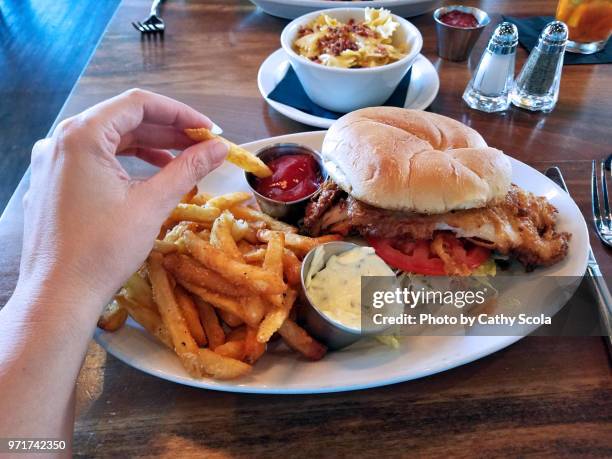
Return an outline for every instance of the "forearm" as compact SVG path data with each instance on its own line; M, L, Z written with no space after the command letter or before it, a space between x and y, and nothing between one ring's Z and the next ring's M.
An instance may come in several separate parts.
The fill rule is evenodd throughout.
M86 296L57 287L58 294L46 295L37 289L19 288L0 313L0 405L4 414L0 417L0 437L42 437L71 438L74 407L74 385L96 321L99 305L93 304L82 304L82 300L92 302Z

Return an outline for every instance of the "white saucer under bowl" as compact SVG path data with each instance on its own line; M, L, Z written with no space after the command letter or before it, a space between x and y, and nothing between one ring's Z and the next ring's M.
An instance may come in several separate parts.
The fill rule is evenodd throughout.
M267 97L271 92L284 77L290 65L285 52L279 49L266 58L258 70L258 87L262 96L271 107L291 119L312 126L328 129L335 120L309 114L291 106L272 100ZM432 63L423 55L419 53L412 67L412 73L409 87L403 108L420 109L426 109L435 98L439 89L439 78L436 70Z

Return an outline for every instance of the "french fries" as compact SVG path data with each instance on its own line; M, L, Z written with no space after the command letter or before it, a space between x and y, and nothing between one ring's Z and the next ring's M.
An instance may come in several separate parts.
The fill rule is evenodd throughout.
M219 322L217 315L211 305L200 299L196 298L195 302L196 302L201 320L204 325L210 348L214 350L219 346L225 343L225 333Z
M219 216L221 212L219 209L211 207L204 207L192 204L179 203L170 215L170 219L177 221L184 221L188 220L194 222L211 223Z
M250 289L263 294L277 294L282 293L286 290L286 286L282 280L272 273L262 268L246 264L235 260L221 250L202 240L190 231L186 231L184 235L185 244L188 250L193 257L205 266L217 272L223 272L224 277L230 281L245 288Z
M257 332L257 341L261 343L266 343L276 331L278 331L288 317L292 307L297 297L297 292L294 290L289 290L285 296L284 300L281 305L270 310L261 323Z
M262 342L257 339L258 332L255 328L247 328L244 340L244 359L248 364L253 364L262 356L266 349L266 342Z
M146 307L157 312L157 306L154 301L150 284L143 275L142 270L133 274L126 282L123 287L124 295L129 299L135 303Z
M313 238L291 233L285 233L285 242L286 246L297 254L303 256L316 246L327 242L336 241L341 239L341 236L337 235L329 235ZM263 242L269 242L273 236L274 231L265 229L262 229L257 232L258 239Z
M121 328L127 319L128 314L126 309L121 306L115 299L112 302L106 305L97 322L97 326L102 329L109 332L113 332Z
M236 378L248 374L267 349L267 344L277 332L287 346L311 360L320 359L327 350L293 321L296 315L294 306L301 284L301 259L312 247L337 237L308 238L297 234L297 229L245 205L251 198L250 193L236 192L214 197L194 189L186 194L164 223L145 264L128 279L111 304L107 305L98 322L99 327L110 332L118 330L125 322L128 315L165 346L176 354L187 372L194 378L210 377L220 379Z
M236 261L243 262L242 254L239 250L232 234L232 228L234 221L233 217L229 212L225 211L214 221L211 231L209 240L210 244L226 253Z
M234 341L229 341L215 348L214 350L217 354L235 359L242 360L245 358L245 354L244 347L245 345L244 340L238 340Z
M162 322L160 315L156 310L152 310L136 303L128 298L120 294L116 297L116 301L125 309L127 310L130 317L138 323L148 332L155 337L169 349L173 349L172 341L167 329Z
M286 344L291 348L302 354L302 355L311 360L320 360L325 354L327 350L325 346L319 343L313 338L303 329L293 321L290 319L286 319L278 331Z
M183 281L179 281L183 287L203 300L213 305L217 308L228 312L240 318L246 323L253 323L245 313L242 299L240 298L225 296L194 285Z
M240 204L251 199L252 197L250 193L246 192L235 192L213 197L207 200L205 207L213 207L222 210L230 209L236 205Z
M297 229L294 227L283 222L278 221L266 214L250 207L242 206L236 206L231 209L231 213L237 218L242 219L248 222L262 222L270 229L287 233L296 233Z
M175 278L182 281L202 287L214 292L229 296L236 296L238 292L235 286L218 273L205 267L192 258L186 255L170 254L164 258L163 264L165 268L172 273Z
M251 370L251 366L239 360L232 358L222 356L208 349L199 349L199 358L201 363L207 374L218 379L234 379L248 374Z
M179 247L176 243L156 239L154 242L153 250L161 253L165 255L179 251Z
M198 364L198 354L199 348L193 337L190 333L183 315L173 293L169 278L163 266L163 256L156 252L152 252L149 257L148 262L148 268L152 286L153 297L159 308L159 312L164 326L168 329L174 350L181 360L186 370L193 376L198 377L202 376L200 367Z
M206 128L185 129L185 134L192 140L199 142L217 138L229 146L229 151L227 160L247 171L252 173L258 177L267 177L273 174L267 165L254 155L248 151L227 140L220 136L214 134Z
M207 339L199 317L199 313L193 300L181 286L177 285L174 290L175 296L187 324L188 329L196 342L201 348L207 344Z
M195 205L204 206L207 202L207 201L213 196L208 193L199 192L191 199L190 203Z

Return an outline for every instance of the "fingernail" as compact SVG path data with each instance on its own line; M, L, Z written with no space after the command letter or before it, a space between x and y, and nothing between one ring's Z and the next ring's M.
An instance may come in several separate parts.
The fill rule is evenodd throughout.
M225 143L219 140L213 140L214 144L211 147L210 151L210 155L212 160L216 165L222 162L228 154L229 148Z

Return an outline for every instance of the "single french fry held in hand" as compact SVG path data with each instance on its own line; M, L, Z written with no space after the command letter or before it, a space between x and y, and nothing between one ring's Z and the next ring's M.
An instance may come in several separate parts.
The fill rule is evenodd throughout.
M286 286L284 282L272 273L264 269L236 261L217 248L199 238L191 232L187 231L184 235L185 244L187 249L194 258L205 266L217 272L231 282L237 285L256 292L264 294L275 294L282 293L286 290Z
M153 293L153 297L158 307L161 318L163 323L168 330L171 337L174 350L179 357L185 369L193 376L198 377L202 376L201 369L198 363L198 354L199 348L196 342L189 332L187 325L180 308L174 296L173 289L167 273L162 265L163 255L153 251L148 258L148 269Z
M278 331L278 332L289 347L311 360L319 360L326 354L327 348L313 338L302 328L290 319L286 319Z
M214 134L205 128L184 129L185 134L192 140L199 142L217 138L224 142L229 148L227 159L230 162L247 171L252 173L258 177L267 177L273 174L269 167L253 154L222 137Z
M296 233L298 229L288 224L277 220L264 213L250 207L244 206L235 206L230 209L232 214L237 218L250 222L263 222L270 229L287 233Z
M220 215L221 211L218 209L213 207L209 208L191 204L179 203L176 208L172 212L169 218L176 221L186 221L207 223L211 223Z
M126 309L123 308L115 299L104 307L103 311L98 320L97 325L99 328L109 332L113 332L121 328L127 319L128 314Z
M161 317L158 312L147 307L136 303L127 297L121 294L116 296L117 302L125 309L126 309L130 317L139 324L149 333L155 337L172 351L173 347L171 338L167 329L162 322Z
M198 297L218 308L231 313L242 319L245 323L252 324L251 318L245 313L244 302L245 298L232 297L219 294L179 279L180 284L189 291Z
M209 243L213 246L221 250L236 261L243 262L242 254L239 250L233 237L231 230L234 218L229 212L225 211L214 221L211 231Z
M229 209L235 206L251 199L252 195L247 192L233 192L210 198L206 203L205 207L215 207L221 210Z
M187 255L169 254L164 259L163 263L165 268L172 273L175 278L203 287L211 291L225 295L232 296L238 295L240 291L222 276L216 272L206 267Z
M225 343L225 333L219 321L217 314L212 306L199 298L195 298L195 302L198 309L200 319L208 339L209 348L214 349Z
M208 349L199 349L199 361L204 371L211 376L218 379L234 379L248 374L251 370L251 366L239 360L220 355Z
M197 344L201 347L205 346L207 343L206 335L201 323L198 310L193 300L181 285L176 285L174 291L176 300L180 307L190 332Z
M266 350L266 342L260 342L257 338L258 330L247 326L247 328L244 340L244 360L250 364L254 364L263 354Z
M259 326L257 334L257 340L262 343L267 342L272 336L282 325L287 318L288 318L294 303L297 297L297 293L294 289L289 289L284 297L284 299L280 307L274 307L270 310L268 312Z

